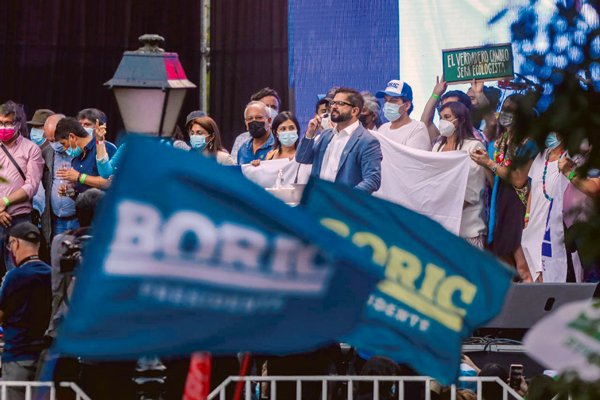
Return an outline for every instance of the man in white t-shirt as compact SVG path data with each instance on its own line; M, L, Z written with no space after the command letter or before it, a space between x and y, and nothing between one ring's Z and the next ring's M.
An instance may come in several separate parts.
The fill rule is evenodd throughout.
M413 99L412 88L406 83L399 80L390 80L385 90L376 93L376 98L385 98L385 103L383 108L385 117L390 121L380 126L378 130L381 134L397 143L410 147L427 151L431 151L431 143L427 129L424 123L420 121L411 119L409 115L412 111L414 107L412 103Z

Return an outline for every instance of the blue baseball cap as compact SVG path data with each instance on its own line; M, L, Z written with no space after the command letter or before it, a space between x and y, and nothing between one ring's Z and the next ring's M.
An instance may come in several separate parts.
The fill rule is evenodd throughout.
M374 95L378 98L382 98L386 95L393 97L400 97L405 98L412 102L413 98L412 88L406 83L402 81L398 80L390 80L387 84L386 90L379 91Z

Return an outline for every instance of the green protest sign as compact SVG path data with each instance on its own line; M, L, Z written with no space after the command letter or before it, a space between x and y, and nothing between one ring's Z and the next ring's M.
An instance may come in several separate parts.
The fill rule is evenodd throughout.
M479 80L499 80L512 78L514 73L512 46L509 42L505 44L491 45L479 47L473 47L442 50L443 75L446 82L451 83L455 83L468 82L474 79Z

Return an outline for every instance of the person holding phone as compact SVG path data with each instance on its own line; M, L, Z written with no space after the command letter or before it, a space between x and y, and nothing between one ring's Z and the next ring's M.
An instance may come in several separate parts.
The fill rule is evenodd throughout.
M486 176L484 168L474 162L470 162L469 171L463 207L459 236L463 238L476 247L484 249L485 235L487 229L486 222L483 217L485 209L485 200L484 193L486 189ZM470 153L484 148L482 144L473 135L473 129L469 109L463 104L459 102L450 102L443 105L440 111L440 120L438 129L442 138L433 146L432 152L450 151L466 151Z

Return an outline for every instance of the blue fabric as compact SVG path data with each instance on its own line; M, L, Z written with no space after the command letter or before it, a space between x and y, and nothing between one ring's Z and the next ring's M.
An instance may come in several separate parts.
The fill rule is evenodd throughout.
M97 166L100 176L106 179L113 175L115 171L121 163L122 156L124 152L124 145L120 145L112 157L109 156L109 160L97 160Z
M51 267L40 261L31 261L24 264L19 267L8 272L5 277L0 292L0 309L5 313L3 322L5 347L2 356L2 362L8 362L28 360L36 360L44 346L43 338L49 322L51 310L52 297L51 290Z
M38 190L34 196L32 200L32 205L33 209L37 210L41 216L44 213L46 201L46 193L42 184L38 185Z
M75 215L75 204L74 200L67 196L60 196L58 192L60 186L67 183L65 180L62 180L57 177L57 171L64 165L71 166L72 158L73 157L67 156L65 152L54 152L54 162L52 175L52 179L51 204L54 215L60 217L69 217Z
M52 231L54 236L66 232L66 231L78 229L80 226L79 221L75 218L71 218L67 219L58 217L54 217L52 220Z
M274 138L272 133L271 133L268 140L254 153L253 148L253 143L254 139L251 139L243 143L239 149L237 155L237 165L247 164L254 160L264 160L268 152L272 150L274 143Z
M93 138L83 149L82 154L72 159L72 167L79 172L92 176L100 176L97 166L96 159L96 143ZM115 145L109 142L106 142L106 151L111 159L117 150ZM87 185L83 185L78 182L74 186L76 192L81 193L92 187Z
M487 243L490 244L493 242L495 225L496 223L496 212L497 194L500 182L500 178L496 175L494 175L494 182L491 195L489 213ZM495 145L496 141L491 141L488 146L488 154L490 159L494 160Z
M326 93L331 87L341 85L369 91L373 93L384 88L388 80L401 78L400 63L400 34L399 1L375 0L367 3L359 1L334 2L318 0L288 1L288 75L290 91L294 95L295 114L299 121L301 127L306 127L309 120L313 117L319 93ZM423 103L427 100L415 98L415 103ZM364 11L368 3L368 12Z
M87 359L136 359L143 355L186 355L199 349L219 354L233 354L246 350L264 354L286 354L314 349L350 331L358 321L368 295L373 289L380 269L364 254L321 226L301 209L289 207L247 179L236 169L222 166L199 154L167 148L151 139L129 137L123 161L94 223L84 262L79 269L70 309L60 328L56 350L61 354L82 356ZM149 159L160 152L160 161L148 163Z
M387 278L380 282L367 303L361 324L343 339L364 354L387 356L400 363L406 363L422 375L430 375L444 384L453 383L458 376L462 341L470 336L473 330L489 321L501 310L513 273L489 253L481 251L443 228L440 224L408 209L347 187L312 179L304 190L301 206L325 225L370 256Z
M541 252L543 257L551 258L552 256L551 228L550 222L550 218L552 211L553 204L553 200L550 201L550 205L547 216L545 224L545 229L542 244Z
M381 165L382 155L379 141L360 125L352 134L342 153L339 167L335 182L350 186L366 192L371 193L379 189L381 182ZM319 178L326 150L334 135L333 129L324 131L319 140L303 138L296 153L296 159L299 163L312 164L311 176Z

